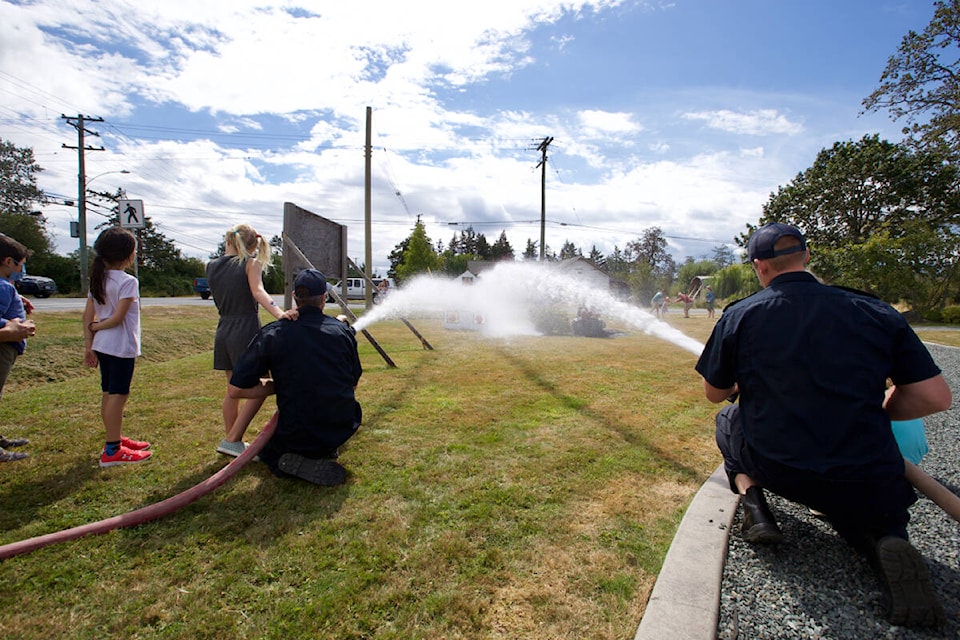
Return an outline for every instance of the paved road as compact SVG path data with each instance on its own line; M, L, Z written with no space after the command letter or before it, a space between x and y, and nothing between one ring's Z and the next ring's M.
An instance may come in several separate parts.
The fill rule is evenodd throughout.
M82 310L85 304L85 299L77 297L53 297L44 299L27 296L37 311L59 311ZM173 305L204 306L214 307L213 299L203 300L198 296L186 297L141 298L141 306L169 306ZM273 296L278 300L278 304L282 304L283 296Z

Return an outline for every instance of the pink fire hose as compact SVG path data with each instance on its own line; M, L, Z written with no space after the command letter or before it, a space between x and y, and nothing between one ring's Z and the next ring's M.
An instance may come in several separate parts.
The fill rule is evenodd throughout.
M258 436L243 453L218 472L206 480L176 495L162 501L127 513L84 525L0 546L0 560L32 551L52 544L80 538L89 535L102 534L117 528L134 526L163 517L193 502L218 488L231 478L251 460L255 457L272 436L277 425L278 413L275 412Z

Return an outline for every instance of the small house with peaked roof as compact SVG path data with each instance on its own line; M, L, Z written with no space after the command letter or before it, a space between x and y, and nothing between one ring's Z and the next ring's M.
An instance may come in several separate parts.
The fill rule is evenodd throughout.
M444 328L450 330L461 330L476 331L481 329L485 321L482 311L478 309L467 309L449 308L444 310ZM468 270L456 277L455 281L459 283L463 286L473 286L478 277L469 267Z

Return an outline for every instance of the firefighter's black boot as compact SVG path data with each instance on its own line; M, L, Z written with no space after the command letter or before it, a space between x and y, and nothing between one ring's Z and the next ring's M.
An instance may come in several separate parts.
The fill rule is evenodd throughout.
M767 504L762 488L758 486L748 488L745 494L741 496L741 504L743 508L742 535L745 541L752 543L774 544L782 541L782 533L774 517Z

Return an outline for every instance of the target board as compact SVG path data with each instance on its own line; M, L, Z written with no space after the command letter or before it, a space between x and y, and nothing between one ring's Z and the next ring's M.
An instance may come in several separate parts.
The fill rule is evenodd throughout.
M328 282L342 279L347 272L347 227L332 221L287 201L284 205L283 226L284 240L283 263L285 290L288 297L292 291L292 284L295 277L302 269L312 267L321 271L326 277ZM296 247L288 247L288 242L292 242Z

